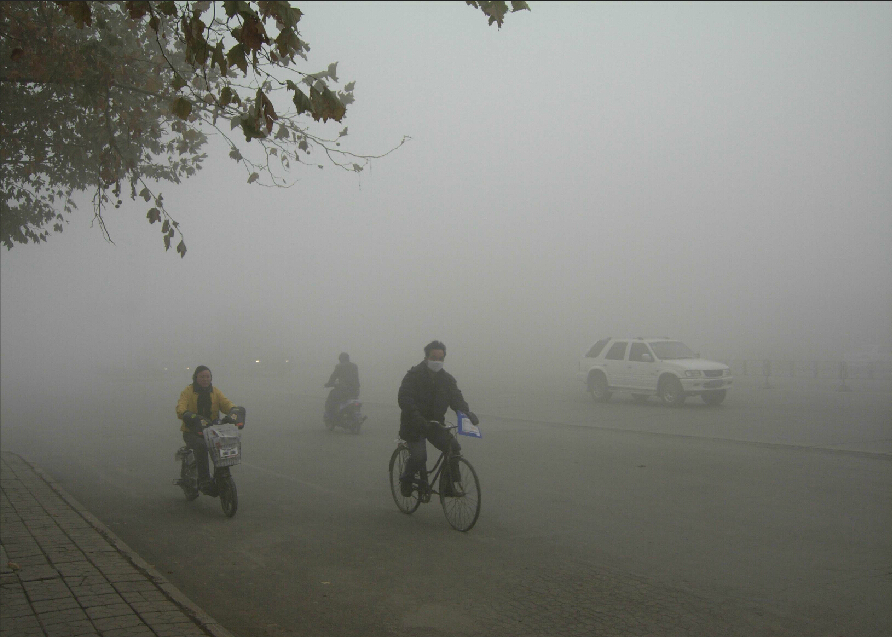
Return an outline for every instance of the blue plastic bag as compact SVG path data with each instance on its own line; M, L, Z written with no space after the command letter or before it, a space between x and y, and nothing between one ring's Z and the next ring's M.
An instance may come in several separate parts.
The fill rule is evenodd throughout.
M456 412L458 420L458 431L459 435L467 436L477 438L482 438L482 433L479 428L472 423L464 413L459 411L460 412Z

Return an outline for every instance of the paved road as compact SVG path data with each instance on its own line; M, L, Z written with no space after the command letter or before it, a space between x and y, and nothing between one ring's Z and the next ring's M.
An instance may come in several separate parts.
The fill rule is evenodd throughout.
M408 517L397 512L386 486L386 465L395 437L396 407L385 401L366 403L369 422L360 437L325 432L317 422L324 395L296 397L281 387L223 387L229 396L249 406L242 464L234 470L242 505L236 519L224 519L217 501L204 497L187 505L170 482L176 472L172 451L179 445L170 416L176 391L143 384L96 396L59 414L34 405L45 421L68 417L64 428L24 436L4 412L3 449L19 447L181 590L236 635L398 635L415 628L429 635L887 635L892 633L892 455L892 403L888 390L872 387L849 393L798 384L763 391L744 386L719 409L703 408L697 400L675 411L618 398L608 405L594 405L580 392L493 390L478 398L466 387L472 406L484 416L485 439L464 441L466 456L476 465L483 484L483 516L469 535L452 531L435 503ZM174 396L167 404L156 404L162 389Z

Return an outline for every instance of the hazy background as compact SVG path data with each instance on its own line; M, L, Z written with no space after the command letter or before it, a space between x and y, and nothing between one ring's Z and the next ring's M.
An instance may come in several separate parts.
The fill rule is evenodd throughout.
M571 380L579 356L601 336L665 335L680 338L706 356L834 360L873 344L892 344L892 3L621 4L531 3L532 11L509 15L501 32L463 3L302 3L301 34L311 45L309 72L337 61L340 77L356 81L356 97L345 122L349 149L372 154L386 151L407 134L413 141L357 176L334 169L305 168L293 189L249 187L242 169L220 152L195 179L162 188L166 205L186 234L187 257L164 252L158 228L147 224L143 202L130 202L105 217L115 245L105 244L86 203L61 234L38 246L19 246L0 255L3 405L6 413L21 386L46 387L48 400L66 385L122 372L172 374L178 387L189 381L188 365L210 364L220 382L251 369L290 377L297 391L319 391L342 350L360 365L363 387L394 399L403 371L421 360L423 344L438 337L448 346L447 365L473 400L486 379ZM238 401L232 380L220 386Z

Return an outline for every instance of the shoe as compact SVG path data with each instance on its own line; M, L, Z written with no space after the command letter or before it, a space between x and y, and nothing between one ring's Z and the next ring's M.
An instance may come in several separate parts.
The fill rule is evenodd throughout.
M400 492L403 497L411 497L413 492L413 485L411 480L400 480Z
M217 487L215 483L211 480L207 480L200 483L199 489L204 495L215 497L219 495Z

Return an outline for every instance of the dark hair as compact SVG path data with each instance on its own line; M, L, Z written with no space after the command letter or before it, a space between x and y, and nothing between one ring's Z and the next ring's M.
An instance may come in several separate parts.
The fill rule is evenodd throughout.
M435 340L424 346L425 358L428 358L432 350L442 350L445 357L446 351L446 347L441 341Z
M201 372L206 370L210 372L210 370L207 366L201 365L197 367L196 368L192 376L193 383L197 383L197 375Z
M342 352L339 356L339 360L341 363L348 362L349 360L349 356L346 352Z

